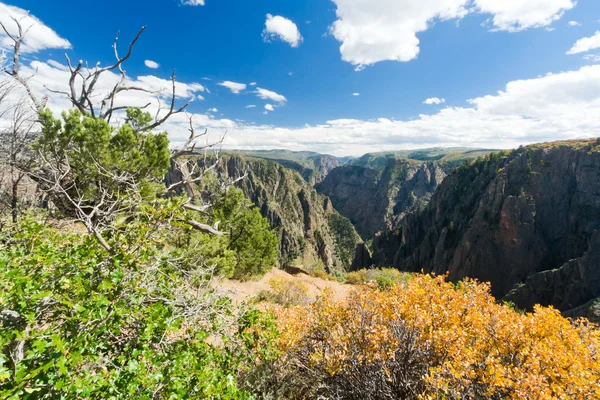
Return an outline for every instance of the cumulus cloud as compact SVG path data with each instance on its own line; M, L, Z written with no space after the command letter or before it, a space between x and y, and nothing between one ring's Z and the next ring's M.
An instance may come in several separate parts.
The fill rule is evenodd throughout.
M273 91L272 91L258 87L257 86L257 90L255 92L259 98L266 100L271 100L278 103L283 103L287 102L287 101L286 97Z
M224 81L218 84L219 85L225 87L231 90L232 93L237 94L246 89L247 85L246 84L229 81Z
M592 50L600 48L600 31L597 31L594 36L579 39L567 53L567 55L571 55L576 54L588 52Z
M24 29L28 29L27 33L21 47L22 53L33 53L47 49L70 49L72 46L69 41L61 37L53 30L47 26L40 20L21 8L0 3L0 21L6 28L9 34L14 37L18 37L18 28L13 18L19 21ZM0 28L0 49L11 49L15 42Z
M251 86L256 86L257 83L256 82L252 82L248 85Z
M204 6L205 4L205 0L181 0L181 4L183 5L196 6Z
M352 95L356 97L360 96L360 93L356 92L352 94Z
M270 14L267 14L267 18L265 24L265 28L263 31L263 39L268 42L272 40L281 40L287 42L290 46L294 48L299 46L303 40L299 30L294 22L282 16L274 16Z
M280 148L298 150L311 150L340 155L359 155L366 152L438 146L462 146L496 148L509 148L540 141L597 137L600 125L600 65L589 65L576 70L509 82L502 91L469 100L469 105L464 107L445 107L433 113L420 115L410 120L372 119L333 119L320 124L307 125L295 128L287 128L270 125L254 125L190 111L198 128L207 128L216 135L228 130L226 146L230 148L249 149L265 149ZM66 90L69 72L48 63L34 61L23 66L23 75L30 75L37 70L37 74L29 81L35 93L49 96L48 106L56 113L72 107L66 97L48 92L44 85L54 90ZM188 135L188 122L184 114L178 114L160 129L167 131L174 145L185 141ZM117 105L125 104L142 106L155 97L139 92L127 92L117 99ZM169 81L156 77L129 78L128 82L151 87L169 87ZM200 93L199 87L193 83L182 83L177 95L180 102L187 95ZM108 74L98 84L99 90L110 90L119 78L116 74ZM157 104L153 103L149 110L155 112ZM168 99L168 89L161 102Z
M563 16L564 12L573 8L576 4L576 0L529 0L525 1L521 0L474 0L474 4L481 13L493 14L492 22L495 29L513 32L531 28L544 27L548 26Z
M206 111L216 113L218 112L218 109L216 108L210 108Z
M446 107L435 113L419 115L415 120L393 120L382 118L369 120L349 119L330 120L322 124L305 126L294 129L267 125L259 126L236 126L230 130L228 146L235 148L278 148L319 151L339 155L359 155L366 152L438 146L458 146L496 148L511 148L535 142L590 137L597 137L600 130L600 121L597 117L600 113L600 65L592 65L576 70L508 83L504 89L496 94L471 99L469 107Z
M144 62L147 67L153 69L157 69L161 66L156 62L151 60L145 60L145 62Z
M264 107L267 111L274 111L274 106L270 104L266 104Z
M432 105L434 104L438 105L446 102L444 98L440 98L434 97L433 98L429 98L424 101L423 103L428 105Z
M568 26L574 27L577 26L582 26L582 24L577 21L573 21L573 20L568 22Z
M596 62L600 62L600 55L598 54L587 54L583 56L583 59L589 61Z
M342 59L352 64L358 72L370 65L386 60L404 62L416 59L420 51L420 42L416 34L427 30L434 22L462 18L470 12L478 12L492 15L490 22L495 30L517 31L530 28L547 26L562 16L565 11L574 7L575 0L432 0L332 0L337 6L336 13L337 19L330 28L331 34L341 43L340 50Z

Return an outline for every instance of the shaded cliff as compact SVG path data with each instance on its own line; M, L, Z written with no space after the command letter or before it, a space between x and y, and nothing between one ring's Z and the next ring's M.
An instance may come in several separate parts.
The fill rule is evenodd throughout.
M417 210L427 204L432 194L447 174L447 169L439 164L431 162L418 164L412 161L391 158L386 160L384 166L377 170L354 165L342 166L331 171L322 183L318 184L316 188L319 192L331 198L334 206L340 213L349 218L363 238L372 238L377 232L395 228L400 220L409 212Z
M230 154L221 156L216 173L235 178L247 170L248 176L236 184L260 210L262 215L267 218L272 228L276 230L280 238L279 259L280 266L300 265L308 269L323 266L330 272L341 272L350 268L362 242L355 229L347 219L336 212L328 198L317 193L310 183L306 182L298 172L285 167L279 162ZM203 162L203 157L199 157L194 162ZM169 176L178 172L171 170ZM175 179L168 176L167 181Z
M317 190L331 198L335 208L352 221L363 238L370 239L380 232L394 230L405 215L418 211L428 203L433 193L449 172L469 159L489 154L490 150L463 148L430 148L426 149L376 153L367 154L329 172L324 181L316 186Z
M493 294L498 297L513 301L520 307L529 308L535 303L555 306L563 311L574 308L600 296L600 268L597 233L600 228L600 140L589 140L541 144L519 149L511 152L494 153L456 169L442 183L424 211L406 216L397 232L381 234L373 242L375 263L393 265L402 270L431 272L448 275L452 281L468 277L491 282Z

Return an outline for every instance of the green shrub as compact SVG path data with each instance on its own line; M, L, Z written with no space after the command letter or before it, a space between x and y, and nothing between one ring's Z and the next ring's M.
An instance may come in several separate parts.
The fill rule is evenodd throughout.
M410 278L410 274L404 273L392 268L385 268L381 269L371 269L373 270L362 269L358 271L347 273L345 277L345 283L356 285L367 284L374 282L381 288L388 288L395 284L404 282Z
M311 276L324 280L334 281L338 279L334 276L329 274L323 270L319 269L311 271Z
M146 240L135 252L137 234L149 230L147 221L134 222L116 232L121 247L115 246L111 255L92 237L65 233L26 218L20 226L5 228L0 235L0 398L7 399L107 398L121 399L186 398L236 399L250 398L250 394L238 388L235 376L271 354L275 331L272 318L255 310L233 313L230 300L213 292L207 284L207 270L199 263L185 263L181 251L171 256L165 239L171 232L164 231L154 240Z
M213 207L211 220L215 223L219 222L222 229L230 234L221 239L224 244L218 248L224 256L229 251L229 256L219 264L220 271L223 275L240 279L245 279L255 276L260 276L272 269L276 264L278 252L278 237L270 228L268 221L261 215L259 210L246 198L241 190L236 188L230 188L223 199Z
M363 269L361 270L347 273L345 276L345 282L353 285L364 284L368 282L367 273L367 269Z

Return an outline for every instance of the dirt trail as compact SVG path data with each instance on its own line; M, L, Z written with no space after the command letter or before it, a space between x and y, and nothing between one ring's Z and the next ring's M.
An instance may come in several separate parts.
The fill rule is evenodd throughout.
M308 295L313 302L318 297L325 288L329 288L333 291L335 299L344 299L352 289L352 285L345 285L335 281L330 281L317 278L304 274L292 275L282 270L275 268L268 273L259 280L242 282L233 280L223 280L218 285L218 289L224 294L232 298L235 304L237 304L251 297L255 296L263 290L270 290L269 281L274 278L279 278L302 281L308 286Z

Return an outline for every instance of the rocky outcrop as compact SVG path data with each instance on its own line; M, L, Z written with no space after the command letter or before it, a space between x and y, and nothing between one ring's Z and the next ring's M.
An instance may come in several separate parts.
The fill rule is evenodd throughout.
M415 211L427 204L432 194L450 170L443 165L433 162L420 163L410 160L391 158L385 160L384 166L377 170L360 166L348 165L333 169L326 177L324 181L315 187L319 192L331 198L334 206L340 213L349 218L363 238L371 238L381 231L394 229L398 223L407 213Z
M557 269L536 273L528 277L524 283L516 285L503 300L515 302L525 309L532 309L535 304L551 305L559 310L570 313L574 316L578 314L585 315L591 310L596 307L594 300L600 296L600 231L596 231L589 242L588 249L582 257L570 260ZM589 301L593 302L586 306Z
M452 281L470 277L491 283L493 296L514 301L518 307L530 309L534 304L553 305L562 310L572 309L600 296L600 264L598 234L600 227L600 142L595 140L542 144L519 149L509 153L496 153L459 168L446 178L423 211L409 215L403 220L399 229L373 242L375 262L395 266L404 271L422 271L448 275Z
M245 194L260 210L262 215L267 218L272 228L276 230L280 238L279 262L282 267L297 264L308 269L322 264L329 272L339 272L349 269L353 261L344 256L346 252L340 248L340 243L346 243L350 238L353 248L362 242L353 227L351 233L341 240L336 231L330 228L328 221L331 214L337 214L328 198L319 194L295 171L284 167L281 163L269 160L233 155L222 155L216 173L233 178L238 177L242 171L248 171L248 176L237 184ZM199 157L197 162L202 162L203 158ZM170 174L177 173L170 170Z
M285 150L250 150L246 151L231 151L227 153L233 155L237 155L275 161L285 167L296 171L309 183L313 186L321 182L331 170L343 164L343 161L334 156L312 152L296 152Z

